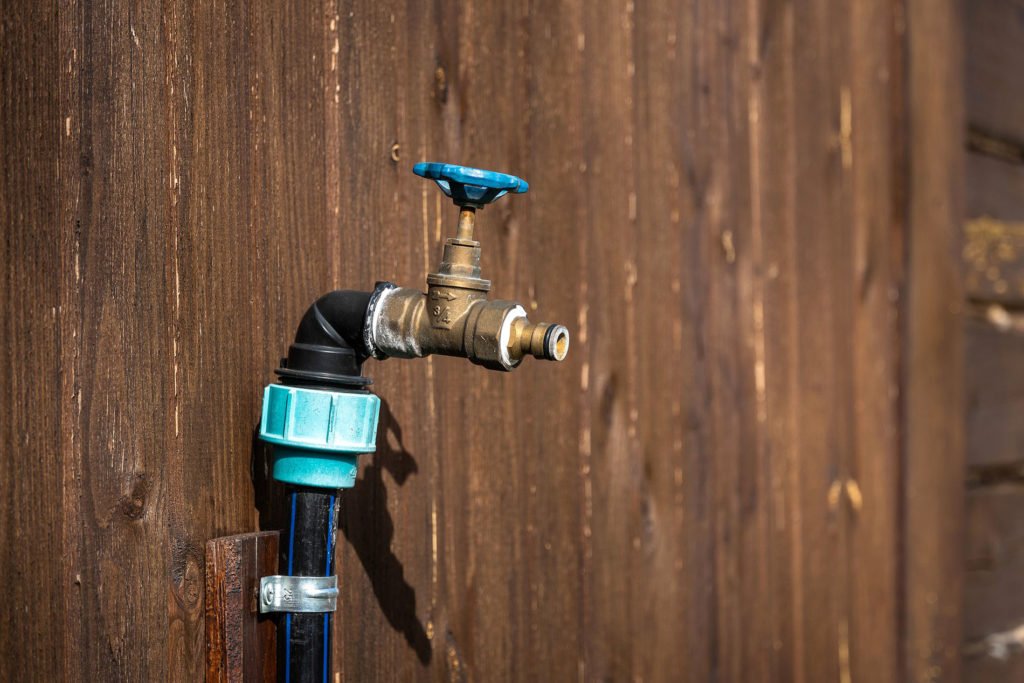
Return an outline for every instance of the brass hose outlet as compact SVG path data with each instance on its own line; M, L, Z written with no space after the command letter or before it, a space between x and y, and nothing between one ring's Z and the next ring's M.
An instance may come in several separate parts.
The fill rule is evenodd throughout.
M453 170L466 168L446 166L434 175L419 172L421 168L441 165L417 164L416 173L436 180L461 206L456 235L445 240L441 262L436 271L427 275L427 292L386 284L379 285L372 298L367 318L366 344L375 357L413 358L436 354L464 357L477 364L496 370L513 370L528 354L544 360L563 361L567 355L570 339L568 329L561 324L530 323L523 307L518 302L486 299L491 283L480 276L481 246L474 238L476 210L486 203L479 196L466 198L476 186L467 182L461 183ZM499 188L495 198L516 187ZM503 174L491 174L513 179L525 186L525 182ZM474 175L473 182L479 184L482 180Z

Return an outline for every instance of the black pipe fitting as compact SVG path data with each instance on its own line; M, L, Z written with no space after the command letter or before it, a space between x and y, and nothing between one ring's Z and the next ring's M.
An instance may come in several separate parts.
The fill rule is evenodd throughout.
M367 312L374 293L348 290L337 290L320 297L307 309L297 329L294 342L276 372L284 384L348 388L361 388L370 384L372 380L362 375L362 363L371 356L364 341Z

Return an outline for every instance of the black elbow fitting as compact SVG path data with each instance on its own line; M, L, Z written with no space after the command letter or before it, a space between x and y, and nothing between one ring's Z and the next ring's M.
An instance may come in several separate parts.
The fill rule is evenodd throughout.
M371 383L370 379L362 375L362 364L370 355L364 340L367 311L374 293L346 290L329 292L315 301L305 313L297 329L294 342L276 372L284 384L351 388L361 388Z

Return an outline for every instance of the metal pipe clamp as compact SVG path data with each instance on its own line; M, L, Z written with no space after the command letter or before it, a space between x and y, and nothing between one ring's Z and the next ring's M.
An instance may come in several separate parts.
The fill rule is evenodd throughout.
M322 613L335 611L338 597L337 576L315 577L274 575L262 577L260 581L260 596L259 607L261 613L285 612L290 613Z

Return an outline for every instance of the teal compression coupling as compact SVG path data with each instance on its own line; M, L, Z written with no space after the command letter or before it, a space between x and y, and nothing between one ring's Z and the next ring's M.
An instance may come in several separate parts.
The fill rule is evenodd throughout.
M271 384L265 388L259 438L273 445L273 476L276 480L291 484L329 489L349 488L354 486L358 469L357 455L375 451L380 401L376 395L362 391L329 390L277 384Z

